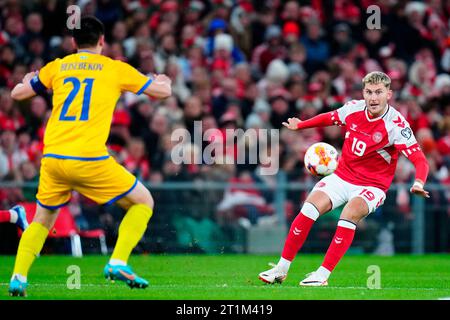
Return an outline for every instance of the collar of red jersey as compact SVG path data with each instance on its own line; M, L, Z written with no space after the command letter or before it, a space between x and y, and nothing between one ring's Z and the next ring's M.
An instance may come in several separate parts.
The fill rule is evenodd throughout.
M381 119L386 115L389 110L390 106L388 103L387 106L386 110L381 116L374 118L370 118L368 114L368 110L366 106L364 112L365 113L366 119L370 122L376 121Z

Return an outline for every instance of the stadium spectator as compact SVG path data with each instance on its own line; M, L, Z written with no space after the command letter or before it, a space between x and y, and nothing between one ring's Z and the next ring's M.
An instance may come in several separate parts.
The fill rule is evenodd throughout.
M9 174L14 175L16 170L18 170L20 165L24 162L29 160L28 156L25 151L19 149L17 142L17 136L15 131L16 129L12 121L4 121L2 127L2 132L0 136L0 153L7 159L8 169Z
M143 137L146 147L146 152L149 157L150 165L157 169L161 169L162 165L163 164L156 159L162 159L157 156L161 153L161 140L165 133L167 133L169 129L169 125L167 117L163 113L159 112L155 112L152 117L148 124L148 130Z
M329 44L323 39L324 33L323 28L318 20L310 20L306 26L306 30L305 34L301 37L301 41L304 46L306 50L306 54L305 69L310 75L319 69L326 67L325 64L328 59L330 54L329 49Z
M282 40L282 32L280 26L274 24L269 26L266 30L264 38L265 41L253 50L251 62L255 72L260 74L264 74L272 60L279 59L284 59L286 56L286 49L283 45Z
M348 54L352 50L355 45L354 39L352 36L350 27L344 23L338 23L333 29L333 39L330 46L330 56L340 56Z
M282 32L283 40L286 46L287 46L289 50L291 46L295 45L299 42L300 34L300 29L297 23L293 21L289 21L283 24Z
M273 209L266 201L261 191L253 187L255 180L248 171L242 171L238 176L230 179L229 183L229 188L225 191L223 199L217 206L216 221L230 241L239 244L240 240L240 228L247 229L256 224L261 217L273 214Z
M137 177L143 181L148 181L151 170L150 164L145 153L145 145L142 139L135 138L131 138L128 144L123 157L123 163L128 169L132 173Z
M35 184L39 181L38 171L32 162L22 162L19 168L19 176L18 180L21 182ZM37 192L37 187L27 185L22 188L22 197L23 197L22 201L29 202L35 202L35 196Z
M289 103L290 99L290 95L286 90L282 89L276 89L271 92L269 96L269 103L272 109L270 119L270 123L272 127L277 129L281 129L282 125L283 119L290 118L296 114L295 110L292 109L292 105Z
M238 91L238 80L233 77L226 77L221 79L220 83L220 87L213 93L211 104L211 108L212 108L211 112L217 120L215 121L220 121L221 117L227 112L228 105L237 99Z
M237 6L232 10L230 18L230 32L233 37L234 42L238 48L240 48L247 61L251 59L252 47L252 34L253 32L251 22L252 6L241 5Z

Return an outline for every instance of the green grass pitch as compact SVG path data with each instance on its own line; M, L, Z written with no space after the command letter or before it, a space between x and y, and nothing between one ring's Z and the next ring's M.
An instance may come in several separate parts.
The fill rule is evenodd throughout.
M258 273L269 268L268 263L279 261L277 256L248 255L135 255L130 258L130 264L138 274L149 280L150 285L146 290L130 289L122 282L108 283L101 274L108 257L91 255L80 258L74 258L70 256L44 255L36 260L29 275L28 299L85 299L168 300L355 300L432 300L450 298L450 255L398 255L391 257L385 257L366 255L349 255L344 257L331 276L328 287L306 288L297 285L307 273L316 269L323 259L323 255L299 255L293 263L288 277L282 285L266 285L258 279ZM11 256L0 256L0 299L13 299L7 294L8 285L15 258ZM66 273L71 265L79 266L80 273L80 289L69 289L67 285L74 273ZM368 284L376 284L372 270L380 270L380 289L369 289Z

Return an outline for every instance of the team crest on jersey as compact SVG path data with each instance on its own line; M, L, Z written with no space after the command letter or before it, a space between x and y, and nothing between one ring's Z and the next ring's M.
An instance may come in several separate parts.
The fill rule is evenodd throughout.
M406 129L401 130L401 135L405 137L406 139L410 139L411 135L412 137L412 132L410 128L408 127L404 128Z
M372 136L373 141L376 143L378 143L382 141L383 137L382 133L380 132L375 132Z

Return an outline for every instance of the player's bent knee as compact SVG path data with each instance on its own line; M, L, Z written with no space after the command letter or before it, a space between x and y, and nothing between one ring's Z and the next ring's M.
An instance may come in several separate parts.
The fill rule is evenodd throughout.
M357 212L343 211L341 214L340 219L346 220L355 223L353 224L358 224L361 220L367 216L367 213L363 212Z
M154 201L152 196L150 192L143 184L139 182L136 188L130 194L127 198L132 204L142 204L147 206L153 209L154 205Z
M147 189L147 193L144 198L142 204L143 204L149 207L153 210L154 205L154 201L152 196L150 192Z
M148 207L153 210L154 204L153 198L152 197L150 193L149 192L148 196L143 196L135 200L134 205L144 205Z
M320 215L322 215L328 212L332 209L332 204L331 200L326 193L325 193L321 191L317 190L315 191L309 195L305 201L305 203L309 203L313 205L316 208Z
M344 208L341 214L341 219L347 220L355 223L355 224L362 220L363 218L367 216L369 212L369 208L367 204L364 200L364 199L358 197L353 199L344 207Z
M58 216L59 212L59 209L55 210L49 210L42 207L38 205L37 208L33 221L41 224L45 227L50 230L54 225Z

